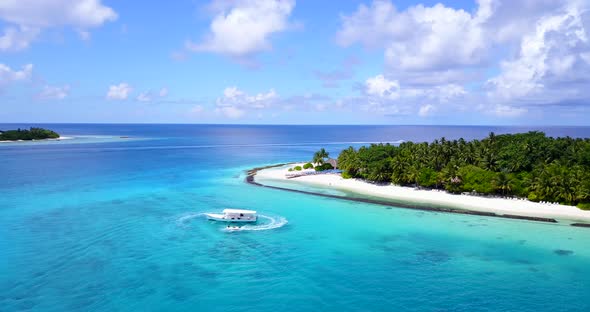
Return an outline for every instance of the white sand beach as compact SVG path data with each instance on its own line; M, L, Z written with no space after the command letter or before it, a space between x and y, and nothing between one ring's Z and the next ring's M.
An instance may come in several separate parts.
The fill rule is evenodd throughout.
M11 143L30 142L38 142L51 141L70 140L75 138L71 136L61 136L58 138L52 138L37 140L15 140L17 141L11 140L4 140L0 141L0 143Z
M458 195L436 190L420 190L410 187L404 187L392 185L377 185L356 179L344 179L338 174L323 174L303 176L287 179L285 174L292 173L287 170L302 163L285 166L260 170L256 173L256 179L262 182L266 179L281 181L286 181L325 188L332 188L355 193L418 204L442 206L473 211L490 212L501 215L505 214L532 217L552 218L561 221L584 222L590 222L590 211L579 210L577 207L557 204L538 203L520 199L492 198L468 195Z

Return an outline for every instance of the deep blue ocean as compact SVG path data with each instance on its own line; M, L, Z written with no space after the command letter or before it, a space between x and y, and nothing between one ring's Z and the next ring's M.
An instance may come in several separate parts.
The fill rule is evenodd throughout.
M0 124L0 129L34 126L47 127L73 139L53 142L0 143L0 311L537 311L590 311L590 229L534 222L399 209L261 188L244 183L245 170L257 166L310 159L314 151L324 146L335 157L341 149L373 142L430 141L436 138L484 138L491 130L498 134L541 130L552 136L590 137L590 127L548 127L544 128L439 126L295 126L54 124L48 125ZM205 220L201 214L227 207L255 209L265 218L250 231L226 232L222 225Z

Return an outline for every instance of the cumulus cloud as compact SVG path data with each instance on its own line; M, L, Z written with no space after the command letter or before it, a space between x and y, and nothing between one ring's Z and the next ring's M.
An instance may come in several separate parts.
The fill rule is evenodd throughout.
M37 96L38 99L47 100L61 100L65 98L69 95L70 90L70 86L69 85L59 86L53 86L47 85L43 87L43 89Z
M122 83L115 85L111 85L107 93L106 98L110 100L126 100L133 89L128 83Z
M366 93L371 96L375 96L383 98L394 99L400 98L399 97L400 86L398 80L390 80L386 79L383 75L379 75L367 79L365 83Z
M295 0L240 0L231 2L223 1L215 1L211 6L216 13L210 25L210 31L201 42L197 43L190 41L186 42L186 49L194 51L219 53L239 58L248 56L262 51L271 49L270 37L274 34L284 31L289 27L289 17L295 5Z
M513 59L501 62L501 74L488 80L487 85L491 100L504 103L537 104L553 104L557 102L590 99L590 59L586 56L590 55L590 39L587 27L590 23L590 18L587 11L587 5L582 6L574 2L561 10L540 19L533 30L521 39L519 55ZM505 110L500 110L503 115Z
M479 63L487 48L489 43L485 35L484 24L491 15L493 11L491 0L480 0L478 10L472 14L462 10L458 10L439 4L432 7L426 7L422 5L413 6L404 11L399 11L389 0L375 0L370 7L363 4L351 15L341 15L342 26L337 35L337 42L343 46L347 46L358 43L371 48L384 48L386 62L392 67L406 70L445 69L460 66L471 65Z
M462 110L470 109L505 117L516 117L542 107L573 107L587 104L590 98L590 2L582 0L478 0L476 8L471 12L438 4L433 6L415 5L403 10L397 9L390 0L375 0L369 5L360 5L355 11L341 16L341 26L336 35L337 42L343 46L359 44L367 48L383 50L385 62L384 77L374 77L364 82L364 107L380 112L387 111L401 113L411 111L415 106L419 115L434 114L442 104ZM466 99L477 104L468 107Z
M9 0L7 1L0 1L0 19L10 26L4 28L3 34L0 38L0 51L16 51L26 49L36 39L43 29L58 27L70 27L79 33L82 39L88 39L90 34L88 30L102 25L106 22L116 20L117 14L113 9L102 4L100 0L46 0L42 1L34 0L25 0L13 1Z
M216 100L216 107L215 111L224 115L229 118L236 119L242 117L249 111L267 109L271 107L278 98L277 93L272 89L265 93L259 93L255 95L249 95L235 87L226 87L222 96Z
M33 65L31 64L24 65L21 70L14 70L8 66L4 64L0 63L0 90L9 85L15 82L22 81L26 81L30 80L32 75L33 69Z
M435 109L435 107L434 106L430 104L428 104L421 106L418 113L420 117L425 117L431 114Z
M404 115L417 114L420 116L426 116L431 114L437 110L437 105L458 105L467 93L463 87L455 84L449 84L432 87L419 88L414 86L403 86L399 81L386 78L384 75L377 75L366 80L362 88L362 96L353 100L358 103L363 110L391 115Z
M33 28L25 26L18 27L5 27L4 32L0 37L0 51L18 51L23 50L29 47L31 42L37 37L40 31L38 28Z
M398 10L390 0L375 0L370 6L360 4L356 11L350 14L341 16L341 26L336 36L337 42L344 47L359 43L369 49L383 49L386 66L383 74L368 78L362 85L362 97L353 99L365 110L388 115L411 115L426 116L434 114L441 105L462 109L467 93L463 84L479 75L476 68L485 60L490 46L486 26L498 6L493 0L479 0L476 10L472 12L447 7L440 3L430 7L419 5L412 6L404 10Z

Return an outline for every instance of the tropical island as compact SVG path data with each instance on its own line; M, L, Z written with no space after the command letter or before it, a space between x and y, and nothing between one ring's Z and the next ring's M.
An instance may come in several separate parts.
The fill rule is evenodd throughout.
M262 170L256 176L262 179L282 179L286 181L343 190L354 193L420 204L452 207L473 211L492 212L496 214L543 217L562 219L590 221L590 206L590 139L558 138L547 137L544 133L535 131L526 133L497 135L493 133L481 140L448 140L444 138L428 143L405 142L398 145L384 144L374 144L357 149L350 147L342 151L336 159L330 159L328 153L323 149L315 153L313 160L307 164L296 164L281 168ZM317 174L326 169L329 174ZM340 170L329 170L332 166Z
M59 134L51 130L39 128L32 127L29 129L6 130L7 131L0 130L0 141L17 141L21 140L25 141L36 140L52 139L56 139L61 138Z

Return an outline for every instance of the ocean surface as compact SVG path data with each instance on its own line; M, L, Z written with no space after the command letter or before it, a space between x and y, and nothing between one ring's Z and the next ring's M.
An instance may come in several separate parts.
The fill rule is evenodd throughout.
M102 125L98 124L0 125L0 129L34 126L48 127L74 139L48 142L22 143L0 143L0 311L590 311L590 229L523 221L427 212L344 201L257 187L244 183L245 170L257 166L310 159L314 151L324 146L334 157L343 148L375 142L428 141L438 138L484 138L489 132L506 133L541 130L552 136L590 137L589 127L522 128L518 127L362 126L237 126L215 125ZM262 216L260 224L232 232L204 218L201 213L219 211L226 207L254 209Z

